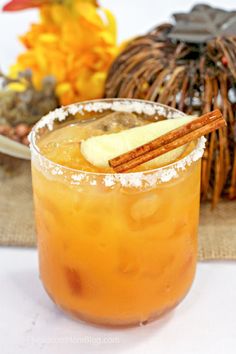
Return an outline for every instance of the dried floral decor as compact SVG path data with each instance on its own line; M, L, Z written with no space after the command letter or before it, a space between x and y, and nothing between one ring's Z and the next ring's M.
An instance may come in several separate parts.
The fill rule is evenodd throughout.
M55 79L52 77L45 77L42 82L40 90L36 90L32 82L32 73L27 69L26 71L19 73L15 79L6 76L0 72L0 77L2 80L2 89L0 92L0 134L18 142L28 145L28 141L27 136L29 133L33 124L37 122L41 117L50 111L58 107L59 103L55 93Z
M32 24L30 28L20 39L24 47L23 53L21 53L7 75L0 72L0 134L13 140L28 145L27 137L32 125L44 115L59 106L68 104L78 101L103 97L104 85L108 70L117 52L116 37L116 20L109 10L101 7L96 0L11 0L3 6L3 11L19 11L35 7L39 10L39 20Z
M204 5L197 5L188 13L174 14L175 24L162 24L147 34L131 41L117 58L112 65L106 82L105 97L123 97L144 99L161 102L181 110L188 114L199 115L206 113L216 108L220 108L227 122L227 127L211 133L208 138L208 145L202 162L202 200L211 200L214 206L222 195L232 199L236 198L236 77L236 11L229 12Z
M102 97L104 89L104 84L108 70L117 52L116 37L116 22L114 17L110 11L100 6L96 0L12 0L3 7L3 11L18 11L30 8L39 8L39 20L31 25L30 29L26 33L19 38L25 49L18 57L16 63L11 68L11 76L15 77L18 73L27 69L31 69L33 83L36 89L41 89L41 84L44 77L49 75L54 77L56 82L55 87L55 92L62 106L74 102Z

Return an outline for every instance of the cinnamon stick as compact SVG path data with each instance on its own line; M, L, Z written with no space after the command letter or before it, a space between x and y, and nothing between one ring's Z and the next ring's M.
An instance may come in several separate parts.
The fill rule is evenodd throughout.
M202 136L207 134L226 125L226 123L220 111L216 110L202 116L183 126L170 132L135 149L119 156L109 161L110 166L117 172L120 173L127 171L137 166L153 159L190 142L197 139Z
M200 117L195 119L192 121L181 127L171 131L172 134L168 133L159 138L153 140L141 146L136 148L133 150L116 157L109 161L110 166L114 168L119 165L123 164L148 152L158 148L165 144L169 143L184 135L186 133L190 133L190 132L207 124L212 121L216 120L222 116L221 112L217 109Z

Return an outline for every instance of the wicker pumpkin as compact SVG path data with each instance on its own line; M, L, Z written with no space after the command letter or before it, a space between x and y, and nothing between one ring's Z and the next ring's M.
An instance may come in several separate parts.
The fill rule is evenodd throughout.
M176 25L167 24L161 25L145 35L132 40L114 62L108 75L105 90L105 97L121 97L145 99L155 101L172 106L189 114L201 114L217 108L221 109L228 124L227 128L210 134L202 165L202 200L211 200L214 206L222 195L230 199L236 198L236 74L236 12L228 12L202 5L194 6L189 14L175 14ZM207 16L210 23L199 25ZM231 27L225 30L227 21ZM215 34L211 31L215 25Z

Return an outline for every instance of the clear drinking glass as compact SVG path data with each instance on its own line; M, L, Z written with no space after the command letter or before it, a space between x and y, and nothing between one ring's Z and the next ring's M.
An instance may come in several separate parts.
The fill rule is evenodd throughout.
M161 119L171 119L182 116L181 112L159 104L145 101L118 99L85 102L58 109L40 120L33 129L30 138L32 157L32 172L39 259L40 273L43 284L51 299L62 309L76 317L93 323L111 326L135 325L153 320L173 308L184 298L193 281L197 258L197 237L199 218L200 172L201 159L204 148L204 137L198 140L193 150L179 160L170 165L152 170L139 171L120 174L88 171L81 161L81 168L72 168L74 161L80 164L79 159L75 154L75 143L79 152L79 140L83 137L85 124L91 123L90 135L103 131L103 134L119 129L126 129L139 122L151 122ZM54 137L49 143L50 148L55 147L55 154L64 155L60 162L54 163L52 156L41 150L40 145L53 131ZM68 137L65 128L79 126L74 135ZM69 168L63 161L66 156L70 162ZM61 142L69 147L60 151ZM130 115L134 114L134 122ZM130 119L125 119L126 114Z

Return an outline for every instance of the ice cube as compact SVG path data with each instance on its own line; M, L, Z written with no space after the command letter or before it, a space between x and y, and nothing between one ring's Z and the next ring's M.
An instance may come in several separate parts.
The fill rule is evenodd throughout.
M107 114L101 118L91 122L90 125L91 128L97 130L110 133L117 132L126 129L132 128L138 126L144 125L144 121L141 117L137 117L135 114L131 113L117 112L113 112L108 114Z
M133 276L139 272L139 258L136 252L132 248L132 247L122 247L120 248L119 257L119 263L118 267L119 271L120 272L125 275L128 275Z
M134 203L131 207L130 213L133 220L138 221L138 222L147 219L151 217L157 212L160 207L161 202L159 197L154 194L150 194L144 197L143 197Z

